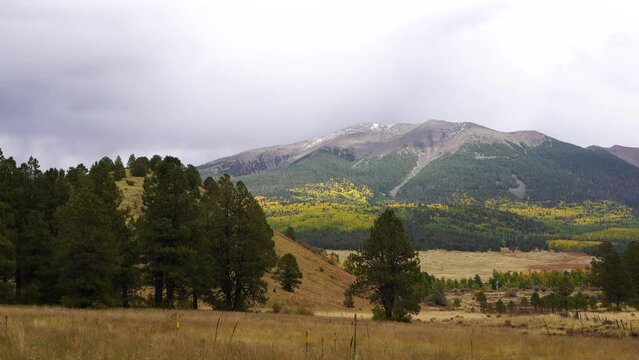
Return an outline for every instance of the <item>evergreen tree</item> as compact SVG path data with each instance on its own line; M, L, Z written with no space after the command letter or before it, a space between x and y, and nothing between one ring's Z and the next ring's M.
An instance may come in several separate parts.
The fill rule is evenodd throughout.
M12 185L16 177L16 165L12 158L6 159L0 148L0 279L1 283L0 296L0 303L9 303L13 301L15 294L16 258L16 254L15 247L11 240L14 236L13 208L11 205L13 194Z
M162 157L156 154L157 155L153 155L151 159L149 161L149 167L153 172L157 172L162 161Z
M298 288L301 283L303 276L300 270L297 262L295 257L291 253L287 253L281 257L278 262L274 277L280 284L284 290L290 292L294 292L295 288Z
M75 167L70 167L67 172L67 178L72 187L75 189L79 188L84 178L88 172L88 170L83 164L79 164Z
M113 306L117 301L116 293L113 288L114 279L120 264L117 251L117 240L113 230L112 217L107 206L89 186L83 186L74 193L66 206L61 209L58 214L58 225L60 229L57 240L59 256L57 258L58 266L61 272L59 283L62 304L71 307L88 307L97 308Z
M487 298L484 292L483 291L479 291L476 295L476 297L475 297L479 304L480 308L480 309L482 312L486 312L488 309L488 303Z
M114 171L113 177L115 181L119 181L125 178L126 176L126 172L122 160L120 156L117 156L114 162L113 169L113 173Z
M553 291L559 298L565 310L568 311L569 305L569 298L575 288L571 281L569 272L565 271L563 276L554 279L553 283L551 285Z
M624 253L623 258L625 265L631 278L635 293L639 295L639 242L633 240L628 246Z
M481 288L483 285L483 283L481 278L477 273L473 279L477 287Z
M536 311L541 311L542 307L542 304L541 299L538 292L534 292L531 296L530 304L534 307Z
M136 160L136 158L134 154L131 154L128 159L127 164L127 168L131 169L133 166Z
M376 220L370 232L370 236L363 244L354 258L356 281L350 286L354 293L366 295L372 303L379 305L383 308L385 320L408 320L408 313L418 313L420 309L418 297L415 292L415 285L419 282L420 270L420 264L418 254L409 241L402 224L391 209L387 209Z
M592 263L592 267L595 283L601 287L607 300L613 303L620 309L621 303L631 299L635 294L630 276L624 262L615 250L612 244L608 242L604 242L599 247L597 256Z
M146 270L154 288L154 307L172 306L178 295L191 291L193 298L193 303L197 303L198 294L193 291L193 280L199 271L193 271L192 266L197 263L198 247L197 231L199 220L198 210L194 191L189 186L185 172L185 168L179 159L167 156L162 162L157 172L145 179L143 196L144 212L137 224L137 231L143 250L143 255L147 263Z
M15 275L16 295L19 302L24 303L54 303L58 301L58 297L55 293L56 281L58 277L57 267L53 265L53 254L54 248L52 240L55 236L54 215L58 208L66 203L72 188L63 171L52 169L41 173L37 159L30 158L28 162L21 165L11 186L11 200L14 222L12 240L16 253L16 268Z
M13 245L10 240L0 233L0 303L4 304L13 302L15 293L14 287L11 282L14 277L16 267L15 250Z
M284 235L287 237L292 240L296 241L296 233L293 227L289 226L285 229Z
M265 303L267 285L262 279L263 275L277 263L276 255L274 250L273 233L259 204L241 181L234 185L227 174L219 179L217 186L207 185L207 193L202 200L204 212L209 219L206 236L212 243L213 265L215 285L209 300L216 308L237 311L246 309L251 302Z
M114 169L114 163L112 159L107 156L105 156L99 160L99 163L103 164L105 167L111 171L115 170Z
M107 307L117 305L125 296L117 297L118 289L123 268L121 249L123 243L130 241L131 233L126 223L126 213L118 209L123 197L111 175L111 168L108 163L101 161L93 166L86 179L64 207L57 213L57 225L60 230L57 237L57 261L60 272L59 288L62 305L74 307Z
M149 170L149 160L145 157L140 157L136 159L135 160L130 168L131 174L132 176L137 177L144 177L148 174Z

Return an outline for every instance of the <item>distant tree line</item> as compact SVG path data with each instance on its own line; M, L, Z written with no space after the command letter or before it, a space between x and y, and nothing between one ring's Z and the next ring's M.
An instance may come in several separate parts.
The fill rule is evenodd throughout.
M123 196L116 183L128 175L120 156L113 161L106 157L94 163L89 169L81 164L67 170L51 169L42 171L37 160L31 157L26 163L18 165L13 158L5 158L0 150L0 302L22 304L59 304L70 307L99 308L120 306L187 307L198 308L198 301L204 301L218 309L243 311L253 304L266 302L267 286L262 276L277 263L271 229L259 204L241 182L235 183L226 175L217 180L208 177L203 183L196 167L183 165L176 157L129 157L127 167L131 176L144 176L143 211L140 219L133 219L129 210L121 207ZM287 258L282 264L282 276L292 289L299 285L295 271L297 264ZM140 289L152 288L152 299L144 298Z

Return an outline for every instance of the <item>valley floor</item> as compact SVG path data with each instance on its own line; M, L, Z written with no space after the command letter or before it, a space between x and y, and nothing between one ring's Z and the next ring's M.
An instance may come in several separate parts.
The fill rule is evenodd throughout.
M353 318L345 318L259 313L226 313L210 311L132 310L73 310L49 307L1 307L0 358L5 359L275 359L351 359L355 342L359 359L636 359L639 340L621 332L596 333L589 330L595 322L562 318L556 315L499 317L480 314L426 311L421 317L434 319L406 324L358 320L356 341ZM544 323L550 327L548 336ZM630 313L621 315L635 318Z
M423 271L440 278L460 279L473 277L477 273L485 280L491 277L493 270L501 272L512 271L526 272L531 271L544 271L582 269L590 265L592 257L588 255L577 253L556 252L550 251L512 252L507 250L500 252L473 252L438 250L419 251ZM353 251L341 250L327 250L338 254L341 262Z

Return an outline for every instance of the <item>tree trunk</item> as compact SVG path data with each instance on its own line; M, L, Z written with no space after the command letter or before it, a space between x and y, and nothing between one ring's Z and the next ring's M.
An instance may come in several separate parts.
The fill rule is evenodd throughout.
M130 307L129 300L129 289L128 284L126 281L122 283L122 307L124 308L128 308Z
M154 283L155 281L154 306L156 308L158 308L162 306L163 294L163 289L164 285L162 275L160 274L155 274L155 278Z
M175 299L175 286L173 281L171 280L167 280L166 283L166 294L167 292L166 299L167 303L169 307L172 307Z
M198 294L196 289L193 289L192 298L192 308L193 310L197 310L198 308Z
M19 299L21 298L22 282L21 269L19 261L17 261L16 272L15 276L16 288L16 296L18 299L18 301L22 301Z

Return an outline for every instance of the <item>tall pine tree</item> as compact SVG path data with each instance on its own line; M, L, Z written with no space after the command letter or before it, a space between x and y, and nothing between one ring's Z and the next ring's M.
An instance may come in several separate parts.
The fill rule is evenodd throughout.
M350 288L353 293L367 296L371 302L382 307L385 320L403 321L408 319L409 313L418 313L420 309L418 295L414 292L420 276L420 263L417 251L410 242L402 224L391 209L387 209L376 220L370 232L370 237L366 240L353 258L356 280Z
M68 203L57 212L56 218L59 231L56 238L57 252L56 259L60 273L58 287L62 304L71 307L105 307L123 305L127 294L117 296L121 281L120 277L123 271L122 244L131 241L131 233L126 222L126 213L118 208L122 200L122 195L115 183L111 174L111 167L105 162L97 162L92 168L88 175L72 195Z
M160 165L157 172L145 180L143 197L144 207L144 213L137 223L138 235L144 249L143 255L147 263L146 269L150 276L154 290L154 307L172 306L179 294L183 294L187 291L193 292L193 283L194 271L191 266L195 261L198 251L197 245L198 241L197 234L193 229L198 224L199 218L196 200L197 189L192 188L189 184L185 169L179 159L172 157L166 157Z
M623 255L623 259L626 267L630 276L634 289L636 295L639 295L639 242L633 240L628 246L626 250Z
M213 268L215 285L209 300L216 308L235 311L245 310L251 303L264 303L267 299L266 295L267 285L262 279L265 273L275 265L276 261L272 230L268 224L263 210L241 181L234 185L228 175L223 175L215 186L209 181L205 182L208 190L202 201L204 210L209 220L206 235L212 243Z

